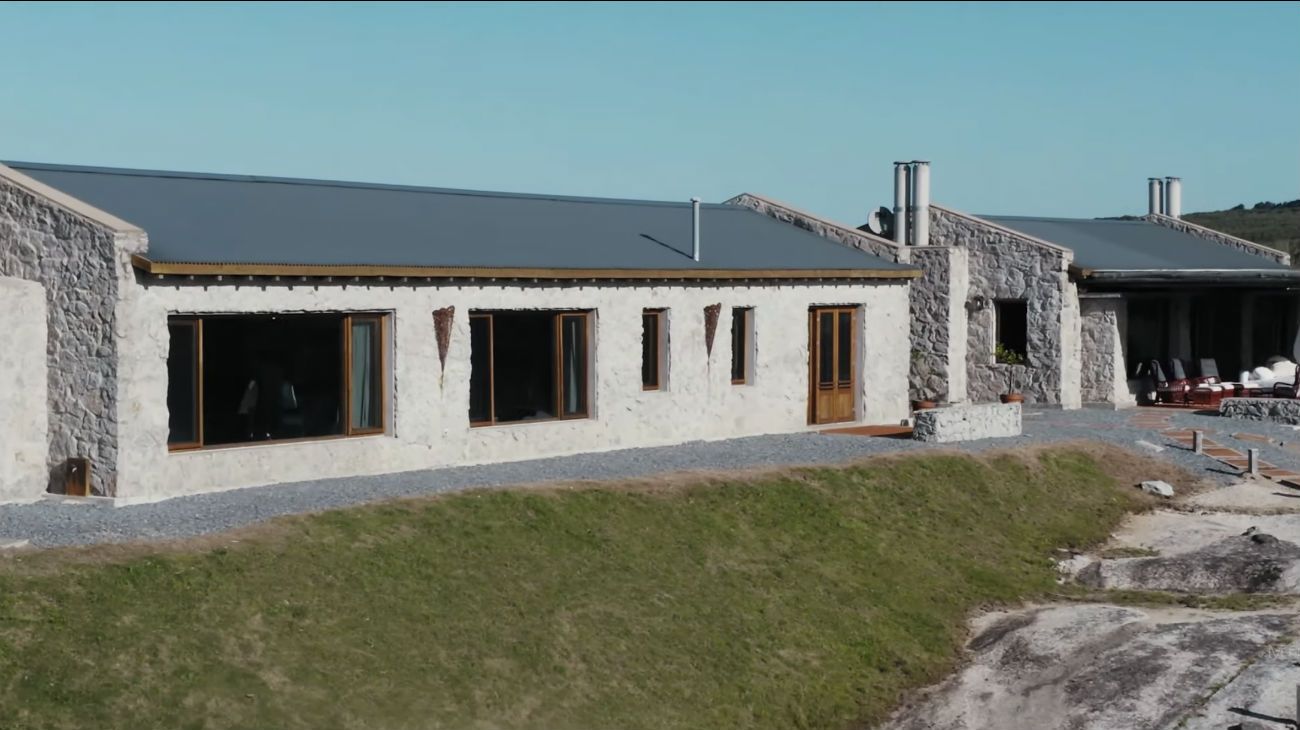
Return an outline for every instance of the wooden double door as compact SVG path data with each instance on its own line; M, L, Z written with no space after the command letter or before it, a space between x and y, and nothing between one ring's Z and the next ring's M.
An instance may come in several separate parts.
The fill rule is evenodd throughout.
M810 333L810 422L814 424L827 424L856 420L857 371L857 307L819 307L810 309L809 321Z

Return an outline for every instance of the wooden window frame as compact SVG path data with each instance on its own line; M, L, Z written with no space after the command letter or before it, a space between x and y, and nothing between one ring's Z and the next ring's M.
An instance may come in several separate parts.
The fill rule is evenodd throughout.
M646 316L656 317L656 338L654 355L656 359L655 383L651 386L642 381L642 391L662 391L667 389L668 348L667 313L667 308L645 308L642 312L642 335L643 341L645 336L644 323Z
M540 418L523 421L497 421L495 409L495 328L494 316L499 313L507 313L515 310L489 310L469 313L471 318L484 317L489 320L489 420L470 421L470 427L475 428L542 423L565 420L582 420L591 418L592 408L594 375L591 355L592 323L592 310L542 310L551 313L553 332L555 395L553 406L556 415L549 418ZM580 359L584 366L584 377L582 386L584 390L583 409L581 413L564 415L563 350L563 318L578 318L582 320L583 343Z
M387 394L388 390L387 375L387 316L383 314L348 314L343 317L344 344L343 351L344 364L343 373L343 396L344 436L357 436L381 434L387 431L389 405ZM379 378L380 398L379 426L354 428L352 424L352 403L353 393L351 387L353 343L352 338L353 324L358 321L376 323L378 356L376 365Z
M471 312L469 316L471 321L471 328L474 319L482 319L487 321L488 333L488 356L487 360L489 373L488 378L488 420L470 420L470 427L476 427L491 426L496 424L495 413L495 346L494 315L490 312L477 313Z
M741 379L731 378L731 385L749 385L753 375L753 354L755 350L753 321L754 307L750 306L733 306L732 311L732 320L733 326L730 330L732 334L731 353L731 372L735 371L735 360L738 350L735 343L734 330L734 321L737 311L743 312L744 319L741 327L745 337L744 347L739 350L743 361L741 370L743 374Z
M195 392L190 395L194 406L194 430L197 440L171 443L169 432L168 451L183 451L203 448L204 429L203 408L203 321L201 317L177 316L168 318L167 324L169 329L169 348L170 346L170 327L175 324L190 327L193 331L191 335L191 343L194 348L194 356L195 366L192 374Z
M168 443L168 452L174 452L236 448L245 446L323 441L362 436L380 435L388 432L391 390L388 374L388 354L389 320L391 313L381 312L345 313L323 312L304 312L300 314L339 314L342 343L341 363L342 389L340 404L343 433L339 434L237 442L211 445L204 443L204 354L203 323L206 318L219 318L260 317L262 313L227 313L208 315L168 315L167 324L192 323L197 327L197 370L195 382L199 442ZM380 427L353 429L351 421L351 330L354 319L370 320L378 322L378 358L380 394Z

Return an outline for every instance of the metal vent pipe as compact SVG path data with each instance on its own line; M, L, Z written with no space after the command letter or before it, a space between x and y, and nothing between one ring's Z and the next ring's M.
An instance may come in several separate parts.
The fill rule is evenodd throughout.
M700 209L701 200L698 196L690 199L692 206L692 220L693 224L692 245L692 256L695 263L700 261Z
M1163 189L1162 181L1158 178L1153 177L1148 179L1148 215L1158 215L1163 213Z
M910 182L911 175L908 163L896 161L894 171L893 238L895 243L900 246L907 246L908 225L907 225Z
M1167 177L1165 180L1165 191L1166 201L1164 214L1172 218L1181 218L1181 180L1177 177Z
M915 246L929 246L930 173L928 161L918 161L913 161L914 210L913 221L913 242Z

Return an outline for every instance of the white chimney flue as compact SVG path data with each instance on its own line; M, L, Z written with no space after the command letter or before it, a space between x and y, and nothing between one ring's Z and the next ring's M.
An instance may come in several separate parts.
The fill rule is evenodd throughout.
M1163 213L1163 188L1162 181L1158 178L1153 177L1148 179L1148 215L1158 215Z
M1164 214L1172 218L1181 218L1181 180L1177 177L1167 177L1165 180L1165 191L1166 201Z
M907 162L895 162L894 178L893 231L893 238L895 243L900 246L907 246L908 220L908 203L911 173Z
M917 161L912 162L913 170L914 200L913 223L913 246L929 246L930 171L928 161Z
M692 242L692 256L695 263L700 261L700 210L701 199L697 196L690 199L692 206L692 221L693 225Z

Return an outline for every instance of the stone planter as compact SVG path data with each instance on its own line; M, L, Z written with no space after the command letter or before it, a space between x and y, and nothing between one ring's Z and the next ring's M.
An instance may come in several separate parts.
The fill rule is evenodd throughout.
M912 400L912 411L929 410L937 407L937 403L932 400Z

